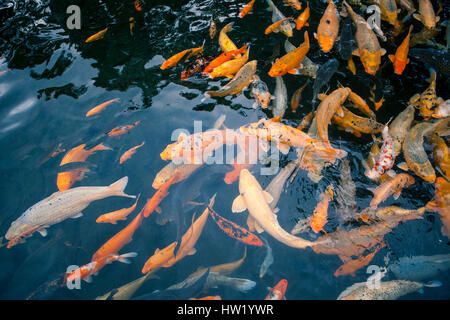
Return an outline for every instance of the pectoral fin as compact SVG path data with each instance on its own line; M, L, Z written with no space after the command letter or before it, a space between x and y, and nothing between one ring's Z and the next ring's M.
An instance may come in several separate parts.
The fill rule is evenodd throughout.
M47 231L45 228L43 229L38 230L38 231L41 235L42 237L46 237L47 235Z
M242 212L246 210L247 208L244 198L240 195L234 199L232 206L232 212Z
M352 55L359 56L360 56L360 50L359 49L355 49L354 51L353 49Z
M188 253L187 255L194 255L196 253L196 249L194 248L192 248Z
M388 55L389 60L390 60L393 64L395 60L395 56L393 55Z
M386 50L383 48L380 49L381 55L382 56L386 54Z
M340 117L344 117L344 111L341 106L338 106L337 110L336 111L336 115L337 113Z

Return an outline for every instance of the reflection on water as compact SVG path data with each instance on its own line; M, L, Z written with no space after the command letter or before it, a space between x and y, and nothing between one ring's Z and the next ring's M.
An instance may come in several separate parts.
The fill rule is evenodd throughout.
M17 13L0 27L0 150L0 195L0 234L4 235L11 223L29 207L57 190L56 177L63 169L58 166L65 152L83 143L89 149L102 143L114 150L94 153L84 164L90 170L74 186L106 186L125 175L129 177L128 194L141 194L139 209L154 193L152 183L155 176L166 164L159 156L176 128L184 128L193 133L194 121L202 121L204 130L211 128L222 113L226 115L226 126L232 129L271 115L270 111L252 108L253 100L248 90L241 95L202 102L203 92L223 86L227 79L209 79L196 75L185 81L180 80L183 65L163 72L159 67L166 58L187 48L199 47L206 38L205 56L218 56L217 38L209 38L209 23L213 17L219 30L227 23L234 22L230 36L238 47L249 44L251 59L258 59L258 74L268 85L271 92L275 91L275 79L267 75L276 47L283 49L285 37L280 34L263 35L271 17L263 1L255 2L254 13L239 20L238 14L243 2L228 0L145 1L142 12L135 11L134 1L101 1L31 0L18 2ZM161 205L162 214L145 222L135 233L132 242L124 247L121 252L139 252L130 265L115 262L105 267L91 284L82 282L82 290L70 290L60 286L67 266L88 263L96 250L135 217L134 213L116 225L95 223L98 215L133 205L131 199L114 197L92 203L84 212L83 219L69 219L50 228L45 238L37 234L11 249L0 248L0 299L92 299L139 277L145 261L158 248L164 248L187 229L194 213L200 214L204 208L193 205L178 205L189 201L204 202L217 192L215 210L226 218L246 227L247 214L232 214L231 205L238 192L237 182L229 186L222 181L230 166L211 165L202 168L188 180L174 188ZM259 269L266 252L264 248L248 247L247 260L232 276L257 281L255 288L245 294L223 286L209 291L207 295L220 295L225 299L263 299L267 294L267 287L272 287L283 277L289 281L287 299L335 299L341 291L353 283L365 281L368 275L363 267L355 276L334 277L333 273L342 263L338 256L316 254L310 249L292 249L265 235L273 251L274 261L265 278L259 279ZM377 102L383 95L385 100L382 111L377 113L377 121L384 123L404 109L409 97L428 88L428 70L422 63L412 60L402 77L394 76L387 58L383 58L380 73L375 77L362 72L362 66L357 64L358 72L354 77L336 52L322 54L313 36L326 5L319 1L311 1L310 35L311 47L308 58L321 65L333 56L342 64L328 85L328 93L337 88L338 82L368 99L374 84ZM183 280L198 268L237 260L242 257L243 244L226 236L210 218L196 247L197 253L170 268L158 272L159 279L147 281L140 290L140 294L166 288ZM370 263L384 267L386 257L393 261L402 256L448 254L448 239L439 232L442 224L437 214L428 212L423 219L404 222L385 237L386 245ZM331 183L338 184L339 165L326 168L326 178L316 184L302 170L281 195L278 217L281 226L290 231L298 220L309 217L317 204L321 192ZM367 157L373 141L369 134L358 138L330 126L332 141L348 152L352 176L357 188L356 199L360 208L368 207L372 196L367 188L377 186L365 177L361 160ZM434 196L434 186L418 178L413 186L404 190L398 200L391 198L384 203L411 209L422 207ZM425 289L424 296L414 292L406 298L449 299L449 273L439 273L442 288ZM312 90L310 85L302 94L302 101L297 113L285 112L286 123L296 126L311 109ZM81 6L81 30L68 30L66 8L73 4ZM119 97L120 103L111 104L101 116L86 118L85 113L98 104ZM285 80L289 96L304 83L307 77L286 75ZM112 137L106 135L115 127L142 121L124 136ZM120 154L146 140L144 144L130 160L119 166ZM333 232L339 224L335 211L335 204L331 203L326 231ZM436 92L448 99L448 82L439 74ZM86 44L84 39L108 26L108 32L102 40ZM274 177L258 175L255 168L254 173L264 189ZM295 32L291 42L296 46L303 42L303 32ZM281 158L281 167L296 158L295 151ZM296 11L279 3L278 7L287 14L296 15ZM396 49L394 41L381 44L390 53ZM137 20L131 36L128 23L130 16ZM308 240L316 240L318 235L308 232ZM160 224L166 218L171 222Z

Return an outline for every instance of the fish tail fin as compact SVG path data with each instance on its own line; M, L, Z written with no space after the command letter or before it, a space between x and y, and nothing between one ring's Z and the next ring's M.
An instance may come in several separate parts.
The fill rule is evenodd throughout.
M126 258L133 258L137 256L137 253L135 252L131 252L129 253L120 255L118 261L126 264L130 264L131 262Z
M125 187L126 188L128 181L128 177L126 176L124 177L112 184L108 186L108 187L110 191L113 195L122 196L131 198L135 198L137 197L133 195L129 195L124 192Z
M429 287L437 287L442 286L442 283L440 281L436 280L431 280L433 281L430 281L425 284L424 285L424 286Z
M201 100L201 102L203 102L210 98L211 98L211 96L208 90L207 92L205 92L204 96Z
M436 80L436 76L437 76L436 72L433 68L429 68L430 74L430 78L428 80L429 83L435 82Z

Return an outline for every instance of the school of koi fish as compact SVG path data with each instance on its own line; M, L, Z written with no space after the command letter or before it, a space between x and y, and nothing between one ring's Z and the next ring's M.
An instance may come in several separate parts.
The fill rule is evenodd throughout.
M208 300L235 299L233 295L220 297L213 290L221 286L246 294L269 273L280 247L289 247L289 254L301 256L307 250L325 259L329 255L337 256L342 264L335 270L334 277L354 277L358 271L361 275L377 256L385 256L390 249L387 234L395 234L397 226L415 220L425 224L429 217L435 217L443 239L450 245L450 159L448 146L450 129L450 94L448 89L438 90L437 81L448 78L448 23L446 30L447 46L429 40L444 31L442 2L427 0L328 0L324 2L317 0L252 0L230 9L230 17L225 21L211 18L206 40L203 33L198 35L198 46L167 56L159 67L161 73L174 74L183 81L195 78L204 79L209 86L200 103L214 103L226 97L248 94L252 98L248 113L261 109L266 116L236 128L228 128L226 116L219 117L212 129L189 135L179 135L177 141L167 141L166 149L153 151L148 155L167 162L152 181L153 196L146 199L139 194L131 195L125 192L130 179L126 176L106 186L82 186L82 181L90 169L82 164L92 155L101 151L114 152L113 148L101 143L88 149L84 143L70 148L59 144L49 157L63 156L59 164L63 170L56 174L55 192L26 209L12 221L4 236L3 250L14 250L32 240L37 234L53 237L52 226L70 218L83 218L82 211L95 201L110 197L132 198L131 206L99 214L96 223L114 225L118 232L93 253L90 261L73 261L81 266L65 274L58 285L62 287L81 280L94 286L104 267L115 262L131 264L137 255L147 258L133 281L108 290L96 299L120 300L131 299L177 299ZM406 256L394 261L385 260L379 285L373 289L364 280L342 289L337 299L352 300L390 300L444 285L439 277L450 269L450 253L428 256ZM402 111L383 123L379 122L387 102L375 85L368 95L341 84L339 77L375 78L382 68L390 69L393 77L400 78L408 69L411 58L425 64L430 73L428 89L415 94L401 106ZM205 231L223 233L243 247L242 257L235 261L200 267L181 282L146 293L139 291L147 281L160 278L161 271L181 264L191 256L205 254L195 247ZM184 204L179 194L188 188L197 191L193 177L223 148L230 146L239 150L232 163L220 164L228 169L222 178L234 200L224 204L232 211L232 215L216 210L217 205L226 198L211 187L207 199L193 199ZM266 31L256 37L278 37L284 48L284 55L279 49L265 61L252 59L252 53L259 49L239 40L239 34L234 32L233 24L265 10L271 12L271 20L260 20ZM173 220L177 221L177 237L163 248L153 248L149 251L124 252L123 247L132 248L134 232L154 218L160 227ZM284 196L293 186L307 180L316 186L315 193L308 195L315 203L315 209L288 225L278 221L286 207L279 208ZM404 195L404 189L416 188L417 193L423 183L432 184L436 193L421 206L404 208L391 203ZM267 291L266 300L282 300L294 295L290 279L280 277ZM239 278L239 270L252 250L264 257L256 268L259 279ZM118 97L81 112L86 121L98 120L121 102ZM358 145L342 143L341 135L359 139L372 139L370 151L357 161L348 157ZM142 143L128 147L119 157L117 167L124 167L150 143L149 139L141 139ZM267 185L251 155L265 166L275 163L274 155L290 160L277 162L280 166ZM148 125L139 120L124 124L105 133L109 137L132 135L136 127ZM308 58L312 50L320 50L329 60L321 65ZM310 11L321 9L321 16L317 29L310 27ZM168 217L161 206L165 202L175 202L179 211ZM85 44L101 41L108 33L108 27L86 39ZM367 207L356 201L356 193L371 191ZM366 174L356 184L352 177L355 166L363 166ZM431 54L437 49L444 57L438 61L422 58ZM134 1L136 13L147 10L145 1ZM131 16L128 22L131 37L139 22ZM286 78L299 82L295 92L283 82ZM182 216L186 206L201 211L189 217ZM240 225L235 218L242 212L247 212L246 225ZM373 3L372 11L382 19L379 24L366 11ZM276 78L273 94L264 79ZM304 38L296 47L292 41L294 35ZM339 171L339 179L333 179L329 170ZM219 228L205 227L209 220ZM393 276L390 281L384 279L389 271ZM304 104L305 94L313 99ZM413 49L412 43L425 47ZM268 60L269 70L263 66ZM410 237L426 237L419 234Z

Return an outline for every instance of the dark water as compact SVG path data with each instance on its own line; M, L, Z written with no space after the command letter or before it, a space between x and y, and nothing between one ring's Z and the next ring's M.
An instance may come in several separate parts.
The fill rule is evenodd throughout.
M64 152L52 158L48 157L60 142L66 151L84 142L89 148L102 142L114 151L101 151L89 157L86 162L91 172L73 187L107 185L126 175L129 179L127 194L141 194L138 211L153 194L152 180L165 163L158 155L170 142L171 132L181 127L193 132L194 120L202 121L204 130L211 128L220 114L226 114L226 127L233 128L271 116L270 112L251 108L253 101L248 91L239 96L201 102L205 90L217 88L229 80L209 80L196 76L186 81L180 81L181 66L165 71L158 69L164 59L187 48L200 46L206 38L205 54L218 55L217 38L209 40L209 20L214 16L219 30L227 23L234 21L233 31L228 34L238 47L246 43L251 44L250 59L258 59L258 73L273 92L276 80L267 76L274 47L280 45L282 54L285 37L279 33L264 37L264 29L270 24L271 14L263 1L257 1L252 15L239 19L240 1L146 1L141 12L134 10L133 1L33 1L19 2L16 15L4 22L0 29L1 71L8 70L0 79L0 234L4 234L12 222L28 208L57 190L56 177ZM101 214L132 205L132 199L113 197L94 202L84 210L84 217L76 220L69 219L49 228L45 238L37 234L11 249L0 248L0 299L92 299L141 276L142 266L157 248L163 248L175 240L177 227L173 222L160 227L153 216L146 220L121 252L139 252L131 265L116 262L103 268L90 284L82 282L82 290L70 290L50 285L60 279L69 265L82 265L89 262L93 253L108 239L129 223L120 221L117 225L95 223L96 218ZM256 281L258 285L246 294L222 287L208 290L207 295L221 295L223 299L263 299L271 287L284 277L289 282L286 297L290 299L334 299L349 285L367 280L365 267L352 276L334 277L333 273L342 264L337 256L316 254L310 249L300 250L287 247L266 235L275 255L271 273L259 280L259 267L265 255L265 248L249 247L247 260L232 276ZM401 76L395 76L388 58L383 56L381 70L375 78L365 73L358 59L354 60L358 70L356 77L351 74L335 49L329 54L323 54L312 36L327 4L311 0L310 37L312 46L307 56L320 65L333 56L342 64L329 83L330 92L340 83L351 88L365 99L369 99L371 86L377 84L377 100L384 94L385 102L376 119L383 124L404 109L409 98L427 88L429 73L426 66L413 60ZM168 287L183 280L200 266L210 266L237 260L242 256L244 245L225 235L210 218L196 246L197 252L171 267L158 272L160 279L147 281L137 295ZM423 219L404 222L385 238L387 246L377 253L371 264L385 266L384 257L388 256L392 261L401 256L444 254L449 252L448 239L439 232L442 225L437 214L428 212ZM238 192L238 184L227 185L223 181L224 174L232 168L224 164L203 167L188 180L184 197L203 202L217 192L215 208L219 214L245 227L248 213L232 214L231 205ZM318 197L330 181L337 185L339 170L338 166L324 169L325 179L315 185L302 170L291 185L281 194L278 217L281 226L289 231L297 220L309 216L318 202ZM361 160L367 156L372 142L370 135L357 139L330 126L330 140L349 152L353 178L357 186L357 202L361 209L367 207L372 195L366 188L377 186L364 176ZM412 208L422 207L433 197L434 186L416 177L416 184L403 191L398 201L390 197L384 204ZM424 294L414 293L403 297L411 299L449 299L449 273L442 273L437 278L444 284L438 288L426 288ZM298 114L286 111L287 124L296 125L311 110L312 88L311 84L304 92ZM68 30L66 8L72 4L80 5L82 17L81 30ZM85 113L94 106L114 98L120 98L121 102L110 106L98 116L86 119ZM140 120L141 124L122 137L109 137L105 134L116 126L133 123ZM289 96L307 80L304 76L285 75L285 81ZM122 165L118 163L121 153L143 141L147 142L132 158ZM444 98L449 98L448 81L438 73L437 93ZM104 39L86 44L83 40L107 26L110 28ZM332 202L325 231L333 232L338 224ZM174 209L172 193L162 203L163 212L170 215ZM258 175L259 165L251 169L264 188L273 177ZM401 37L392 42L380 43L389 53L393 53ZM275 0L274 2L286 16L299 14ZM290 40L295 46L303 42L303 32L296 31ZM137 20L134 35L130 36L127 21L132 16ZM281 161L282 166L297 156L292 149ZM203 207L187 211L186 221L190 222L193 212L201 213ZM314 241L318 236L310 232L305 237ZM383 24L385 34L389 37L389 27ZM391 273L385 279L394 279Z

